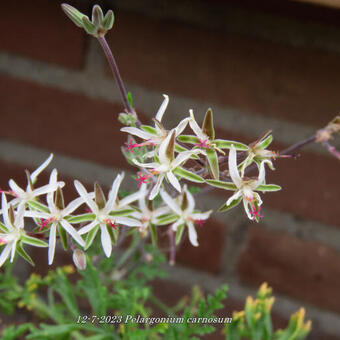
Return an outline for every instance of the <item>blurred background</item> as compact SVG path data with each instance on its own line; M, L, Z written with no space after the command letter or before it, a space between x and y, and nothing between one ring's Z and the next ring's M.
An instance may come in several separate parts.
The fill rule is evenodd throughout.
M213 108L218 137L250 143L271 128L275 139L273 150L280 150L314 134L316 129L324 127L340 110L340 0L291 1L119 0L96 1L106 9L113 9L116 19L114 27L107 36L128 90L132 92L135 108L144 122L151 121L163 99L162 93L170 95L170 103L163 120L170 129L193 108L198 121L202 119L208 106ZM118 91L98 42L73 25L63 13L58 0L1 1L0 84L0 188L8 188L8 179L13 178L21 184L25 183L24 168L35 169L52 151L55 155L53 164L69 184L69 198L73 196L72 179L77 178L90 186L96 180L108 188L118 170L126 170L125 188L137 188L130 176L135 170L126 163L120 151L127 137L121 133L117 115L123 111ZM264 204L262 221L256 224L249 221L241 207L224 214L216 214L202 227L198 227L200 247L196 249L185 243L180 249L175 267L170 268L170 279L155 285L162 297L170 302L177 300L194 284L198 284L207 291L212 291L224 282L230 286L225 316L231 316L230 311L241 307L245 298L254 294L259 285L266 280L277 297L274 309L276 325L284 325L288 317L302 305L307 308L307 317L313 320L313 331L309 339L340 340L340 210L339 162L318 144L304 150L294 159L283 159L276 162L277 171L269 174L268 181L283 186L282 192L263 195ZM216 190L200 198L199 207L204 210L219 207L227 198L226 192ZM32 255L37 263L36 271L43 273L48 271L46 252ZM70 4L89 14L93 1L70 1ZM72 261L71 254L62 252L52 267Z

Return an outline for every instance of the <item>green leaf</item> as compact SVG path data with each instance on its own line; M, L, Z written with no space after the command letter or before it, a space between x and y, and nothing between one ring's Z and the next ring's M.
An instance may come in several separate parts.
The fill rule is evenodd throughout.
M175 238L175 243L177 246L180 242L183 235L183 233L185 228L185 224L181 224L183 225L178 226Z
M220 212L224 212L233 208L236 206L241 202L242 198L241 196L239 199L232 201L230 205L227 205L226 203L220 207L218 211Z
M37 201L32 200L27 202L30 207L37 210L41 212L49 213L50 212L48 207L45 205Z
M82 19L85 15L72 6L67 4L62 4L61 6L66 15L68 16L75 25L79 27L83 27L83 23Z
M262 184L264 185L260 185L255 189L258 191L266 192L267 191L278 191L282 189L279 185L271 184Z
M150 225L152 240L152 244L155 246L157 246L157 238L158 240L157 231L157 227L153 224Z
M67 250L68 244L67 239L67 235L66 231L60 224L59 222L58 225L58 232L61 239L64 250Z
M218 180L209 180L209 179L205 182L215 187L220 188L226 190L230 190L234 191L238 189L237 188L235 184L231 182L226 182Z
M250 148L248 146L242 143L233 141L225 140L221 139L217 139L212 142L217 146L215 147L217 147L221 149L230 149L233 144L235 148L235 149L241 151L246 151Z
M171 214L167 214L165 215L159 216L156 220L156 224L159 225L165 225L170 224L174 222L179 219L178 215Z
M79 283L78 281L78 285L85 293L88 298L91 305L93 311L95 315L100 316L105 315L107 309L108 295L107 288L100 282L99 275L99 271L93 265L89 259L87 259L87 268L79 273L84 277Z
M207 149L206 151L209 167L214 178L217 180L219 179L219 166L217 152L213 149Z
M199 144L200 142L199 138L195 136L191 135L182 135L177 137L178 141L185 143L195 144Z
M109 30L113 27L114 21L114 14L112 10L109 10L106 14L103 21L102 20L102 25L105 30ZM132 95L130 100L129 96L130 92L128 92L128 99L131 106L132 108L133 106L132 99Z
M127 99L129 104L132 109L133 106L133 101L132 94L133 93L129 92L127 94ZM107 16L109 13L109 12L105 15ZM111 11L112 12L112 16L113 16L113 12Z
M180 167L178 167L172 171L177 175L193 182L200 183L204 183L205 181L203 178L191 172Z
M215 133L213 123L213 114L211 109L209 108L206 113L202 127L202 132L208 136L210 140L213 140L215 137Z
M21 242L17 245L16 250L21 257L22 257L29 263L33 266L35 266L35 265L32 259L27 253L24 249Z
M157 135L157 133L156 129L150 126L146 125L142 125L141 128L143 130L148 133L155 135Z
M29 244L33 246L40 247L48 247L48 244L45 242L39 239L32 237L31 237L27 235L22 235L21 237L21 241L27 244Z
M262 149L266 149L272 142L273 141L273 137L274 136L270 135L268 137L263 140L263 141L258 144L258 147Z
M87 222L92 221L95 219L96 215L92 213L88 213L79 215L71 216L65 218L68 222L73 224Z
M85 245L84 249L87 250L91 245L92 244L97 233L99 228L99 224L96 226L87 233L86 242L85 240Z
M135 212L135 210L130 208L131 209L126 209L114 211L110 212L109 215L114 217L125 216L130 214L134 212Z

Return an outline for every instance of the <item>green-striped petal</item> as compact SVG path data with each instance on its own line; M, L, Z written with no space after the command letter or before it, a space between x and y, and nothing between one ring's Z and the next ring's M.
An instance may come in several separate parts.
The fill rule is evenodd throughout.
M241 151L245 151L249 149L248 146L242 143L233 141L225 140L221 139L217 139L212 142L217 146L215 147L217 147L221 149L230 149L233 144L235 148L235 149Z
M220 212L224 212L231 209L235 207L241 202L242 198L241 196L239 199L232 201L230 205L227 205L226 203L220 207L218 211Z
M21 243L19 243L16 248L16 250L21 257L22 257L29 263L33 266L35 266L35 265L32 259L27 253L24 249Z
M148 133L155 135L157 135L157 130L154 128L150 126L146 125L142 125L141 128L143 130Z
M21 238L21 241L24 243L29 244L33 246L40 247L48 247L48 244L45 242L39 239L32 237L31 237L27 235L23 235Z
M96 215L92 213L87 213L85 214L78 215L72 216L68 216L70 217L64 218L70 223L74 223L72 224L78 223L82 223L92 221L94 220Z
M216 180L206 180L206 184L207 183L215 187L227 190L231 190L233 191L237 190L237 188L235 184L231 182L227 182Z
M199 138L195 136L191 135L180 135L182 136L178 136L177 138L180 142L194 144L199 144L200 142Z
M99 223L97 226L90 230L87 234L86 241L85 240L85 245L84 249L86 250L90 247L94 240L99 228Z

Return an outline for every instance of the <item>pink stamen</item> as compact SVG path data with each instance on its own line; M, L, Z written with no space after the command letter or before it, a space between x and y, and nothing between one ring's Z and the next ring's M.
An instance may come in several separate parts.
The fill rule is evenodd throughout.
M194 145L199 147L202 148L209 148L211 147L207 144L208 140L206 139L204 140L200 140L200 143L194 144Z
M260 214L261 208L261 206L258 206L257 210L255 206L255 205L252 204L252 211L250 213L252 217L253 222L256 218L263 218L263 215Z
M39 231L40 231L44 228L47 228L47 230L50 226L50 224L53 220L53 218L45 219L41 218L40 220L41 221L37 223L40 227Z
M0 245L2 245L7 244L7 240L6 242L3 238L0 238Z
M104 220L104 222L114 229L118 228L119 226L119 225L115 223L116 222L109 219L105 219L107 220Z
M91 209L87 207L86 209L85 207L85 211L89 213L92 213L92 210Z
M193 221L195 222L194 223L200 226L200 227L204 227L203 226L206 221L202 219L197 219Z
M134 143L134 142L131 138L130 141L125 143L126 146L125 151L131 151L129 152L134 153L133 149L136 148L144 146L153 146L156 144L151 140L149 139L142 143Z
M12 196L17 197L16 193L14 191L10 191L2 190L0 187L0 193L3 193L8 194Z

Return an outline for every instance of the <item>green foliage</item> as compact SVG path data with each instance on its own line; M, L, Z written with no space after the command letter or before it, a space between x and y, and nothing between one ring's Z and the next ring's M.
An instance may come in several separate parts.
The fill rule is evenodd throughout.
M232 322L225 325L225 330L226 340L239 340L243 339L256 340L301 340L306 338L311 328L311 321L304 322L305 310L302 308L297 312L291 316L288 326L285 330L278 330L274 333L271 317L271 309L274 302L274 297L271 296L272 290L265 283L261 285L255 300L249 296L246 301L244 310L239 312L234 312L233 315Z

